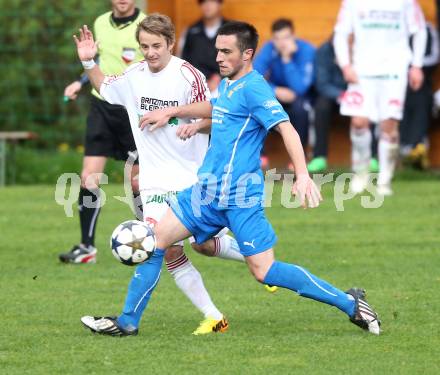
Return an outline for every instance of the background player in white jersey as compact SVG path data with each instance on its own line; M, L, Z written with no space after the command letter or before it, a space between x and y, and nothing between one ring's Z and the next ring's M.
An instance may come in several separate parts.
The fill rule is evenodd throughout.
M349 85L348 89L342 100L341 114L352 117L350 135L352 142L352 165L355 176L351 184L352 191L358 193L364 190L368 181L368 168L371 156L371 134L368 127L370 122L380 123L380 135L378 147L379 167L378 192L383 195L392 195L391 184L398 153L399 135L398 125L402 117L408 79L412 90L419 89L423 81L422 67L426 41L426 30L424 17L420 7L416 0L343 0L336 25L334 43L337 60ZM352 34L354 38L351 55L350 53L349 39ZM409 45L409 37L413 35L413 51Z
M144 219L153 224L159 221L168 208L166 201L169 196L193 184L198 179L196 174L206 152L208 144L208 135L199 133L210 130L201 128L211 122L191 123L191 119L171 119L168 125L155 132L143 132L138 128L139 119L146 113L155 109L209 100L209 93L204 76L188 62L171 55L175 39L174 27L167 16L152 14L144 19L137 28L136 37L145 60L131 66L121 76L105 76L93 60L96 53L96 44L91 33L85 25L81 30L79 40L75 37L79 57L83 64L92 84L109 103L123 105L127 110L139 157L139 184L143 205ZM200 334L227 330L228 324L222 313L213 304L205 288L200 274L183 253L183 242L178 242L168 249L166 257L167 266L179 287L200 311L205 315L205 319L194 333ZM131 282L131 292L128 293L124 310L119 318L83 317L82 322L93 329L107 330L111 335L131 335L137 333L141 316L148 302L150 294L144 286L151 282L149 268L157 261L154 256L147 262L137 267ZM212 253L215 248L221 252L220 256L231 259L243 260L235 240L227 234L218 238L209 240L197 248L203 252ZM179 136L184 138L192 134L190 139L183 141ZM152 282L157 283L160 275Z

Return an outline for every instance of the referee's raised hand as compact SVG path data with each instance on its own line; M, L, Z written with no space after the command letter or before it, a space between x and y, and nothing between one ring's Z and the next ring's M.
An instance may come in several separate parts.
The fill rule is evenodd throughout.
M79 38L75 35L73 36L77 49L78 56L81 61L85 61L92 60L96 56L98 49L98 43L94 41L93 33L88 29L87 25L85 25L79 29Z

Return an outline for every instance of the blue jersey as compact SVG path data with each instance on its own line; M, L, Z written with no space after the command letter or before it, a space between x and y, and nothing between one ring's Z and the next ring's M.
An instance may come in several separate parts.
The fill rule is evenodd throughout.
M216 202L219 208L224 208L236 206L245 207L250 207L261 203L263 199L264 185L264 180L260 165L260 156L263 145L268 132L271 128L284 121L289 121L289 117L275 97L272 89L261 75L254 70L230 84L226 78L220 84L218 97L212 101L213 106L212 119L211 142L202 165L198 171L199 183L206 197Z
M276 49L273 42L266 43L261 49L255 58L254 63L254 69L266 76L271 86L274 88L278 86L287 87L294 91L297 95L302 96L306 95L313 83L314 74L313 70L315 57L315 48L309 43L299 39L295 39L298 49L292 56L291 61L285 63Z

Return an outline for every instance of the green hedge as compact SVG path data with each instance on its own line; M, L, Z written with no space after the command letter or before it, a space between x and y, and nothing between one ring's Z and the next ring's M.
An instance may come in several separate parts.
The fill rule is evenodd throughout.
M66 173L76 173L80 176L83 154L81 146L73 149L63 142L56 151L39 150L27 147L16 147L15 152L15 162L13 163L10 144L8 155L10 156L7 168L7 183L12 184L13 164L15 165L15 180L16 184L45 184L54 185L61 174ZM440 180L440 173L437 171L419 171L408 169L400 169L396 177L398 180L412 180L416 181L425 180ZM123 179L123 171L124 163L109 158L105 172L109 179L109 183L122 183ZM346 168L337 168L330 171L337 175L349 171L348 167Z
M84 93L76 102L64 104L62 99L65 86L81 74L82 68L77 58L72 36L82 24L92 25L93 21L97 16L110 9L110 1L70 0L57 1L37 0L0 0L0 53L2 57L0 64L0 130L24 130L38 132L39 138L33 145L40 148L54 148L63 141L73 146L81 143L84 135L85 117L88 107L88 89L84 89Z
M17 147L15 150L15 183L28 185L33 184L44 184L55 185L60 175L64 173L76 173L80 176L83 155L82 150L66 149L66 144L62 144L59 150L55 151L36 150L31 148ZM109 158L105 172L108 176L109 182L118 183L122 183L123 179L123 171L124 163ZM7 183L11 185L13 177L14 166L10 157L10 162L7 167ZM10 146L8 156L12 156Z

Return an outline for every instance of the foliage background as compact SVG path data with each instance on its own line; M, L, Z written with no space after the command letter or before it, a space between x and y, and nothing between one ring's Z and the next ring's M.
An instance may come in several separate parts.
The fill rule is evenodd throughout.
M76 79L82 72L81 66L77 59L72 37L81 24L92 25L95 18L109 9L109 1L67 0L60 1L0 0L0 71L0 130L18 130L35 131L39 136L38 140L32 141L31 146L39 148L54 149L63 142L73 147L82 144L89 97L89 87L84 87L79 99L75 102L63 103L63 92L66 85Z

